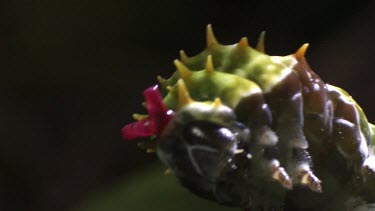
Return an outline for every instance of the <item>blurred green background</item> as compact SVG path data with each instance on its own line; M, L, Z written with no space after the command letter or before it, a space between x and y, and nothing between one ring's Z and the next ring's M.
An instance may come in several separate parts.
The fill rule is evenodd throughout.
M312 67L326 82L343 87L360 103L371 121L375 122L374 70L375 4L370 0L345 2L336 0L294 1L207 1L185 0L178 1L114 0L101 1L97 0L28 0L4 1L0 2L0 177L0 210L13 211L52 211L73 210L77 211L164 210L237 210L222 207L197 198L180 187L172 177L163 175L164 168L159 164L154 154L146 154L137 148L135 142L121 141L120 130L123 125L131 121L131 114L135 112L142 113L142 90L156 83L157 74L167 77L174 71L173 60L178 57L178 51L184 49L189 56L199 53L205 46L205 25L212 23L218 40L225 44L233 44L246 35L253 47L261 30L267 30L266 45L267 52L274 55L284 55L292 53L305 42L311 43L307 56Z

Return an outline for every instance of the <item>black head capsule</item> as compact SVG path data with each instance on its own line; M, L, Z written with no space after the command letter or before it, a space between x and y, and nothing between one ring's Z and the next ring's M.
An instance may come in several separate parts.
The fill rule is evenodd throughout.
M190 161L193 165L195 171L200 175L209 178L214 179L219 177L222 170L224 168L230 164L234 155L238 149L238 144L240 141L238 138L238 133L232 132L229 128L221 126L221 125L207 121L194 121L185 126L180 137L181 141L185 144Z
M193 106L175 114L175 118L170 122L160 138L157 151L160 158L171 170L183 185L193 192L197 194L217 201L217 196L214 196L217 182L224 179L228 173L236 170L236 164L235 160L237 155L243 153L245 158L244 149L238 147L250 140L250 130L240 123L235 121L235 116L228 107L221 110L226 114L222 115L218 115L220 113L208 112L212 115L207 116L207 110L195 110ZM221 117L225 117L225 121L222 121Z

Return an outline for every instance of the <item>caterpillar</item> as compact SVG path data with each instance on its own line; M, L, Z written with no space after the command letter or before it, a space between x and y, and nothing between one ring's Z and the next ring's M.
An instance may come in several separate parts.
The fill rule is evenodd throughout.
M135 122L122 127L122 136L127 140L145 137L151 137L139 143L149 151L156 151L158 156L182 185L198 196L229 206L241 207L246 210L339 210L371 209L375 201L375 188L374 125L370 124L361 108L347 92L340 88L325 83L309 66L304 56L309 44L304 44L295 53L285 56L271 56L266 54L264 49L264 33L261 34L255 48L249 46L247 38L241 38L238 43L231 45L219 44L210 24L206 30L207 48L196 56L188 57L184 51L180 51L180 59L174 61L177 70L168 80L158 76L159 85L152 86L144 91L145 105L149 115L134 114Z

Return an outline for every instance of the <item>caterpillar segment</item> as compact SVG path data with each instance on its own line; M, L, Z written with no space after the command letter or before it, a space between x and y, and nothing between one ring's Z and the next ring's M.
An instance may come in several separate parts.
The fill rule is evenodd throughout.
M146 141L149 150L156 150L157 154L181 184L197 195L226 205L255 210L349 210L354 207L375 202L375 159L373 155L374 126L368 122L364 113L357 103L342 89L327 84L309 67L305 56L309 44L302 45L295 53L285 56L270 56L265 53L264 40L265 32L261 32L255 49L250 46L247 37L241 38L238 43L231 45L221 45L214 35L211 25L206 28L206 49L197 55L188 57L184 51L180 51L180 60L175 60L176 71L168 80L158 76L162 94L159 98L155 97L157 90L153 89L152 99L145 94L148 116L133 115L139 121L124 127L123 132L125 138L152 136L152 141Z

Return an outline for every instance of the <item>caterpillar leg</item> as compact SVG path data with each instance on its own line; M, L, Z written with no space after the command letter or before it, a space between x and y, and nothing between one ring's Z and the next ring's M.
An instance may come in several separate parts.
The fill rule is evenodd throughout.
M291 169L289 170L293 180L293 184L299 185L307 187L313 191L318 192L322 192L321 181L313 172L312 168L312 162L311 157L307 151L307 150L295 148L293 150L293 156L289 162L290 164L288 167Z
M276 132L280 140L277 145L280 151L280 158L281 164L285 163L286 170L292 178L293 184L305 186L314 191L321 192L321 182L311 169L312 163L311 158L307 150L309 146L304 134L303 127L304 123L303 106L303 98L301 90L302 86L296 73L292 73L287 77L274 89L268 94L274 99L270 99L271 109L274 113L276 124Z
M308 187L312 190L318 192L322 192L321 183L321 181L313 174L311 170L302 170L301 173L299 178L300 178L298 182L303 185L309 186Z
M278 140L276 133L271 129L272 121L272 116L271 111L269 107L266 103L263 94L259 94L257 95L253 95L245 99L241 102L237 108L236 112L241 112L249 114L247 116L239 117L242 121L247 122L253 128L252 135L252 142L250 145L249 149L251 153L256 159L260 161L257 165L256 170L262 172L262 174L266 175L266 178L275 180L280 183L283 187L288 189L292 189L292 182L288 174L285 170L280 164L278 158L278 153L276 147Z
M290 190L293 186L292 181L289 176L286 172L284 168L280 166L279 162L277 160L273 160L275 161L271 162L272 174L272 178L279 182L284 187Z

